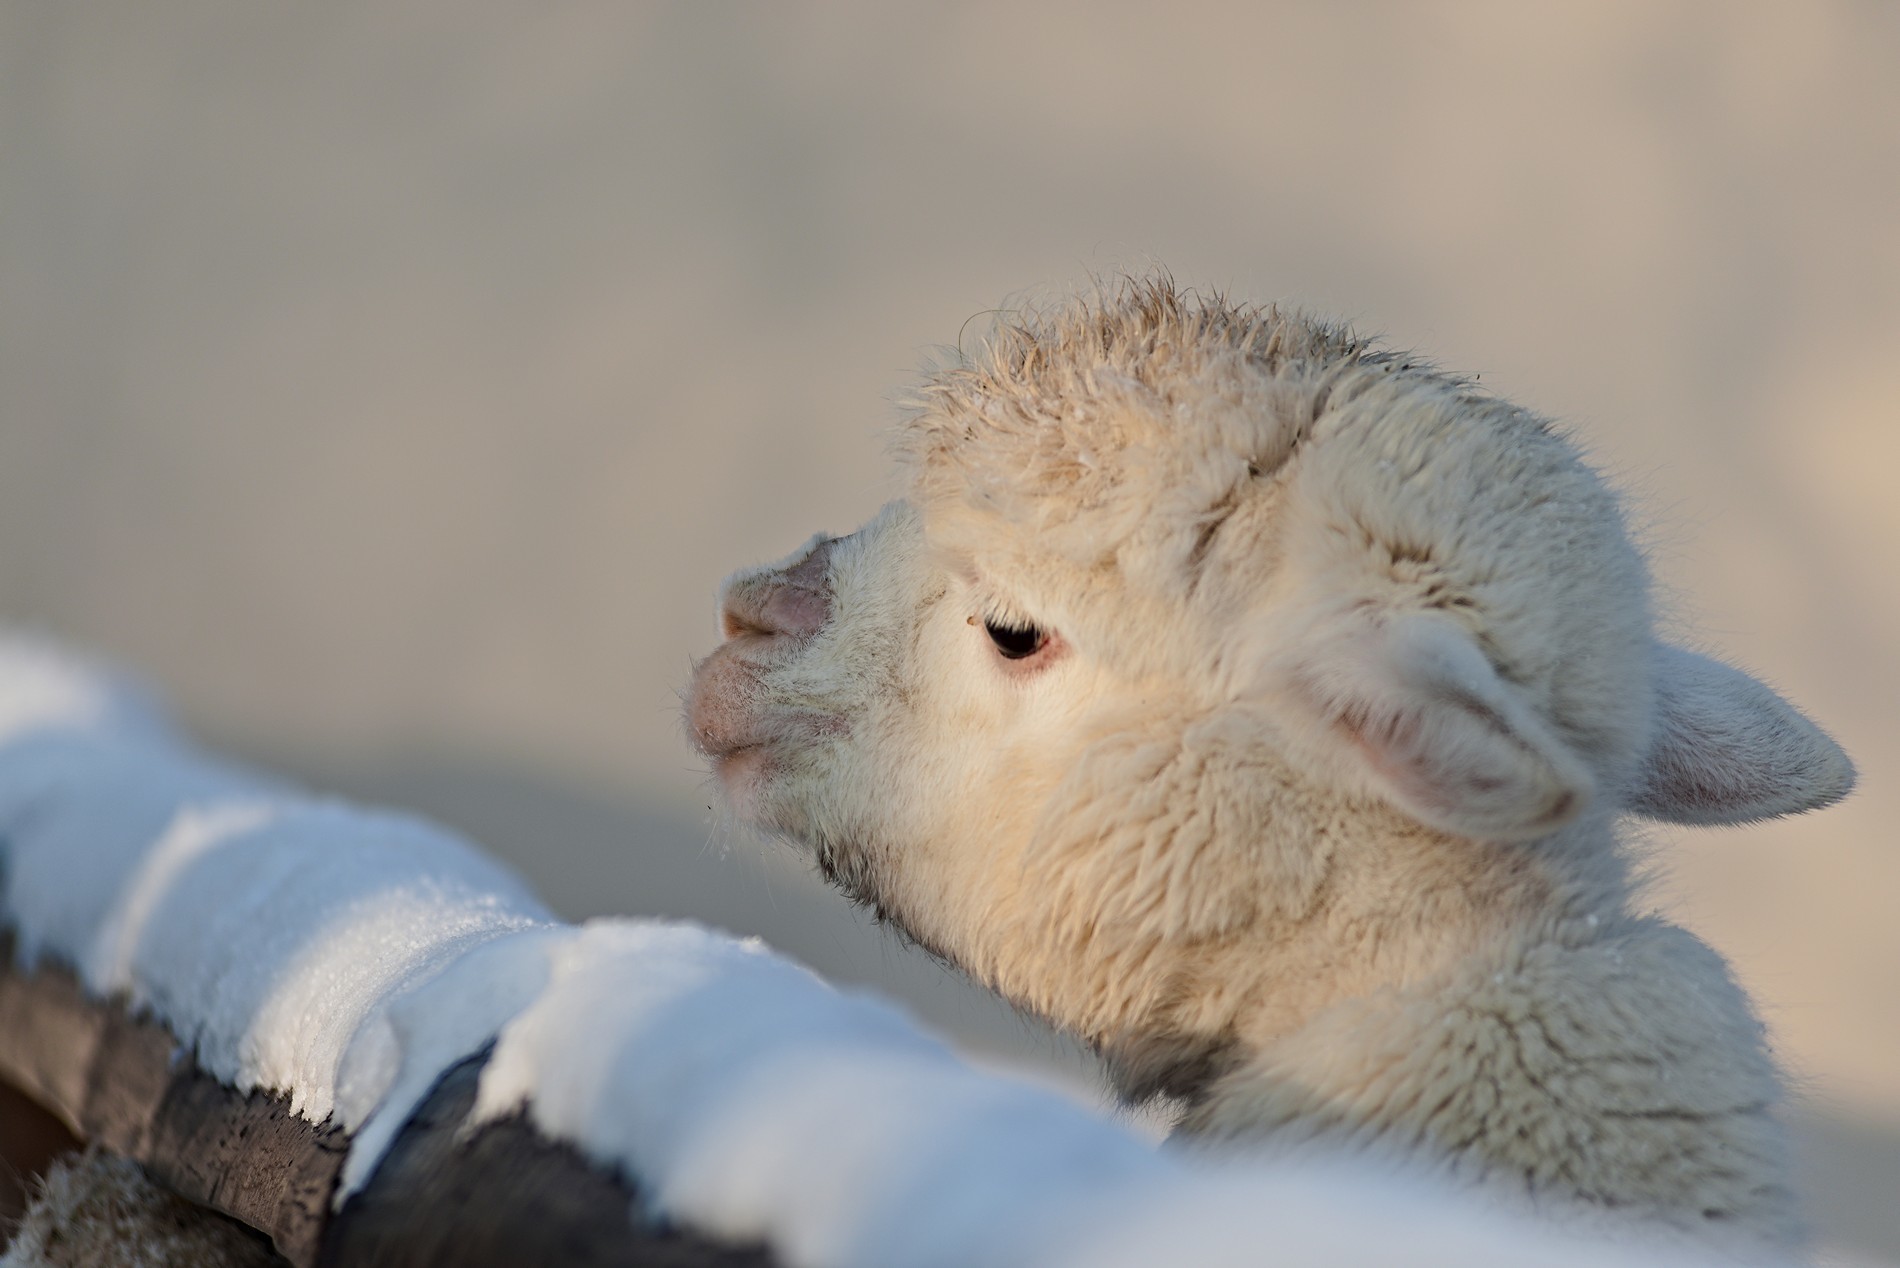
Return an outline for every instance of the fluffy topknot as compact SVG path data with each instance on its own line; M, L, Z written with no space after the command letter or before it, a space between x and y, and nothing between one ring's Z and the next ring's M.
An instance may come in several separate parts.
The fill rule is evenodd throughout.
M1082 296L1001 316L977 351L957 351L925 377L898 445L921 505L965 500L1042 534L1085 518L1086 553L1110 552L1131 527L1186 484L1192 490L1278 469L1339 391L1355 380L1392 373L1401 362L1345 328L1266 305L1236 305L1220 295L1179 290L1167 275L1123 279Z

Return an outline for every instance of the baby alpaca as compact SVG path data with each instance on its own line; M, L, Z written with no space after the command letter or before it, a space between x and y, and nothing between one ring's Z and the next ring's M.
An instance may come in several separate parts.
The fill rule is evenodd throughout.
M1166 1094L1184 1106L1178 1138L1392 1150L1553 1210L1612 1210L1736 1247L1795 1245L1801 1234L1783 1136L1772 1116L1781 1085L1750 1007L1713 950L1637 907L1620 814L1699 824L1743 822L1827 805L1849 791L1853 768L1834 743L1760 682L1654 637L1645 567L1610 492L1551 423L1463 381L1305 317L1177 292L1165 278L1003 320L983 348L929 374L898 442L909 493L852 536L816 538L779 565L736 574L722 591L724 644L695 669L688 727L740 817L804 844L828 877L939 956L1095 1047L1130 1101Z

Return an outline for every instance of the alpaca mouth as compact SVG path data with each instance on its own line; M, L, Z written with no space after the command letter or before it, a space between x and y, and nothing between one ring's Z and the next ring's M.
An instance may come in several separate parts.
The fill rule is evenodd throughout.
M775 719L773 726L756 728L743 738L700 749L710 759L711 773L727 806L738 819L757 827L798 837L797 824L802 821L799 771L811 771L814 746L820 736L848 736L849 730L841 718L819 715Z
M736 654L729 643L696 664L684 706L684 718L689 741L699 753L718 762L744 749L758 745L768 738L758 724L758 698L762 691L761 666Z
M713 762L715 772L723 779L727 769L763 767L778 749L795 751L820 741L848 736L851 728L843 716L804 708L773 708L763 676L766 667L738 653L734 645L728 643L697 664L685 704L686 729L693 748Z

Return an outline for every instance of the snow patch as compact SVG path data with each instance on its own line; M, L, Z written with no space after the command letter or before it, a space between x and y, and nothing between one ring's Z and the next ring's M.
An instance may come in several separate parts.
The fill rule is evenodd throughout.
M888 1004L836 991L796 965L694 926L598 921L553 951L552 973L541 997L505 1027L484 1074L475 1113L484 1120L523 1106L541 1129L646 1179L653 1202L668 1214L735 1241L768 1241L792 1264L903 1265L1021 1262L1041 1226L1106 1182L1138 1183L1171 1175L1177 1167L1135 1137L1062 1099L1016 1081L977 1073Z
M576 930L565 926L540 926L502 934L463 951L432 975L418 974L416 980L393 992L387 1004L362 1027L344 1057L337 1084L337 1117L354 1135L336 1201L339 1205L369 1181L387 1148L443 1072L488 1046L508 1021L524 1011L544 989L549 976L549 956L554 945L574 938Z
M239 799L200 808L185 807L137 863L117 900L112 904L85 958L82 974L91 988L101 995L134 988L136 960L155 908L178 880L184 869L229 839L265 825L273 811L268 802L252 802Z
M109 724L119 731L139 731L153 736L167 730L155 703L131 683L114 680L105 670L47 640L15 632L0 631L0 745L25 732L50 729L83 730Z

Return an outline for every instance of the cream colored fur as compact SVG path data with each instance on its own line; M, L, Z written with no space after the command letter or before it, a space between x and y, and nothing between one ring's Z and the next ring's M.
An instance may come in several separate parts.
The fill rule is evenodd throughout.
M1005 318L977 354L954 356L927 377L897 445L910 491L853 536L817 539L782 564L737 575L725 590L727 643L697 669L688 722L741 816L805 844L828 875L940 956L1100 1050L1125 1096L1173 1095L1184 1107L1178 1139L1394 1150L1555 1211L1605 1211L1658 1221L1731 1246L1790 1247L1801 1238L1785 1143L1773 1116L1782 1088L1758 1022L1718 956L1690 935L1640 911L1619 814L1725 823L1806 809L1845 795L1853 769L1829 739L1745 673L1655 641L1645 569L1613 496L1551 423L1462 381L1310 318L1178 293L1164 278ZM1003 657L984 623L1047 634L1034 656Z
M264 1238L230 1220L182 1200L155 1185L133 1161L103 1153L91 1152L57 1163L42 1180L32 1202L0 1261L0 1268L281 1268L284 1263Z

